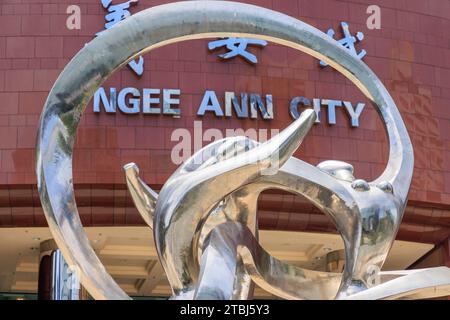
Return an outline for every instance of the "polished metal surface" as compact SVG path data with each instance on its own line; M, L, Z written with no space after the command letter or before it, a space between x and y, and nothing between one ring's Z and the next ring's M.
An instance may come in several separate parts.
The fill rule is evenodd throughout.
M153 229L153 222L154 212L156 205L158 194L149 187L139 176L139 170L136 164L132 163L127 164L123 167L126 179L127 186L136 207L141 216L148 226Z
M128 9L129 9L131 5L134 5L138 3L138 0L132 0L117 4L112 4L112 0L102 0L101 2L104 9L108 9L108 14L105 15L105 19L106 23L104 24L105 29L109 29L115 26L119 22L128 17L132 15ZM137 76L142 76L144 69L144 60L142 56L139 56L137 60L133 60L128 63L129 66ZM100 35L104 31L99 31L96 35Z
M248 228L240 223L231 221L222 224L213 229L208 237L200 265L201 267L199 282L194 297L198 299L220 299L224 300L235 299L232 285L235 278L235 274L237 257L243 260L245 270L260 287L283 298L290 299L333 299L339 287L341 279L341 273L318 272L291 266L271 256L259 245L257 240Z
M445 296L450 293L450 268L446 267L436 267L425 269L409 270L397 272L382 272L382 276L392 276L396 278L369 289L347 297L344 299L351 300L387 300L400 299L407 300L433 298Z
M36 169L41 200L52 234L67 261L80 268L82 284L95 299L129 299L108 274L90 245L81 225L73 192L72 173L72 153L77 126L88 101L104 80L117 69L137 56L157 47L188 39L227 37L245 37L258 38L298 49L326 62L351 80L372 102L384 121L390 144L389 158L386 170L372 183L354 177L352 165L340 162L321 163L317 168L291 156L317 118L313 110L304 110L297 120L272 139L260 144L245 137L229 138L214 142L199 151L182 165L168 180L157 197L138 176L136 166L125 167L128 186L139 211L153 230L159 256L172 288L174 299L199 298L250 298L252 289L251 279L274 294L287 298L305 299L316 298L351 298L374 289L372 279L382 267L394 240L403 215L413 170L413 151L407 131L394 102L376 75L362 62L343 47L320 31L296 19L274 11L242 3L219 1L189 1L153 7L128 18L89 43L76 55L63 71L51 91L41 117L36 149L37 157ZM273 258L257 245L257 200L260 193L269 188L276 188L302 195L329 216L343 238L345 249L345 266L342 275L317 273L287 265ZM211 274L217 261L223 261L223 277ZM431 284L441 288L446 279L442 280Z
M315 113L310 109L279 134L265 143L259 144L228 138L209 145L191 158L170 177L160 192L155 213L154 234L161 261L175 295L184 294L189 291L195 290L195 280L198 276L198 271L199 260L197 247L203 222L207 219L211 211L222 201L225 196L234 192L254 181L262 177L271 177L264 175L272 169L276 170L284 164L298 147L315 120ZM239 215L245 221L249 215L253 216L256 212L256 201L250 206L253 210L249 212L248 200L237 207L231 202L226 201L222 206L233 206L228 210ZM198 158L204 162L197 161Z

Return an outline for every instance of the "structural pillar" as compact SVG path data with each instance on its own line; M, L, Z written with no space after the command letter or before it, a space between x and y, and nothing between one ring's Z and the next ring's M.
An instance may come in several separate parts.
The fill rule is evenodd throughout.
M444 262L447 267L450 267L450 237L446 240L444 241L443 246L443 256ZM450 296L447 296L447 300L450 300Z
M39 278L38 283L38 300L80 300L80 290L79 273L76 269L68 265L64 259L54 240L50 239L41 243L40 248Z
M444 242L443 246L444 248L444 261L446 266L449 267L450 267L450 237L445 241Z
M344 269L345 261L345 250L341 249L343 250L338 250L330 252L326 255L326 272L342 273Z

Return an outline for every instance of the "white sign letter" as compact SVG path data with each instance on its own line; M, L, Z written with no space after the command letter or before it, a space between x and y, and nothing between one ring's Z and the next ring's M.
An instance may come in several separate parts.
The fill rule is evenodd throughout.
M180 102L179 98L175 98L171 96L174 95L180 95L180 90L178 89L163 89L163 113L165 114L180 115L180 108L174 109L171 108L171 105L178 105L181 103Z
M122 89L118 97L118 104L119 108L123 113L128 114L135 114L139 113L140 109L140 93L138 89L130 87L129 87ZM128 94L132 94L133 98L128 99L129 104L133 105L131 107L127 104L125 99Z
M371 5L367 8L366 12L367 14L371 14L367 19L367 28L371 30L376 29L380 29L381 27L381 10L379 6L377 5Z
M101 101L103 105L106 112L107 113L115 113L116 111L116 89L114 88L110 88L110 98L108 102L105 91L103 87L101 87L95 92L94 96L93 109L94 113L99 113L100 111L100 101Z
M71 5L67 7L66 12L66 13L71 15L66 19L66 25L69 30L73 30L75 29L80 30L81 28L81 11L79 6L75 5Z
M344 101L343 102L343 103L347 111L351 118L351 125L354 127L359 127L359 118L365 106L365 104L363 103L358 103L355 110L350 102Z
M146 114L160 114L161 112L160 108L158 107L152 107L153 103L154 104L156 105L160 103L160 99L161 98L157 97L152 97L152 95L157 95L159 96L160 92L160 89L150 89L144 88L143 91L143 113Z

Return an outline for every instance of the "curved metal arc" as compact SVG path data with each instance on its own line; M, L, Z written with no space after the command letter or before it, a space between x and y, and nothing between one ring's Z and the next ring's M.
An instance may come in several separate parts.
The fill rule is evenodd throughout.
M219 225L211 231L205 244L198 284L194 297L198 299L218 299L227 300L234 299L232 284L238 259L242 259L246 271L259 286L277 296L288 299L333 299L337 292L341 281L341 274L312 271L287 264L273 257L262 248L250 230L246 226L236 222L227 222Z
M360 221L359 216L353 211L348 209L346 204L353 201L351 195L332 177L320 170L298 159L291 157L276 175L263 176L258 182L252 183L234 192L224 200L224 204L217 208L220 212L210 214L201 230L202 237L206 237L217 225L230 221L240 221L245 225L249 224L251 230L255 229L256 224L252 217L256 217L256 205L259 194L266 189L280 189L299 194L306 197L319 208L324 209L330 215L336 226L340 230L346 244L347 264L345 271L345 278L351 277L354 259L350 258L356 256L352 244L357 243L357 238L360 233L354 233L354 222ZM143 206L137 206L142 216L148 215L148 209L143 210ZM129 174L134 176L137 172L133 165L129 165ZM246 211L235 215L234 211L243 209L253 207L251 212ZM334 197L334 206L321 202ZM183 165L189 167L191 161L200 155L195 155ZM142 182L132 187L135 189L142 188L146 185ZM245 137L238 137L237 141L245 141ZM140 194L146 191L143 189L133 194ZM240 273L237 277L238 281L244 275ZM144 202L139 197L134 202ZM199 243L202 248L203 241L200 237ZM239 204L234 202L243 197ZM323 196L316 196L319 191ZM325 196L325 192L329 192L329 196ZM201 250L198 256L202 256ZM337 190L336 194L333 190Z
M214 1L192 1L188 3L175 3L151 8L131 17L92 41L79 52L63 71L51 91L41 117L38 137L36 170L38 178L41 201L46 202L43 206L47 219L57 221L53 226L59 246L68 260L80 265L80 260L69 249L68 241L77 241L80 237L85 240L73 246L85 251L86 258L83 278L95 283L90 273L95 274L94 270L101 270L101 264L88 242L79 220L74 199L71 168L74 135L80 118L89 100L97 88L111 73L138 55L159 46L183 40L232 35L237 36L243 35L261 38L302 50L329 63L349 78L369 96L373 98L377 106L382 112L391 142L388 167L381 178L393 182L396 192L400 197L405 198L412 173L408 157L412 155L412 150L406 130L400 118L399 113L385 89L370 69L328 38L320 31L288 16L254 6L230 2ZM101 290L92 289L91 294L97 298L114 297L123 298L123 291L110 278L106 277L107 284L103 284ZM43 184L51 184L51 200ZM57 142L57 146L49 144L46 138ZM66 212L63 203L70 204ZM51 182L58 179L58 183Z
M265 169L282 165L291 155L299 145L315 121L315 113L311 110L280 133L277 138L255 146L251 151L244 152L234 157L189 173L189 178L185 175L173 176L166 182L160 194L155 216L155 238L158 250L161 254L163 265L176 295L186 290L193 290L193 285L198 269L197 245L203 225L212 209L224 196L257 179Z
M368 300L391 299L422 299L438 297L448 295L450 292L450 268L446 267L435 267L437 268L432 268L416 270L407 270L412 272L410 272L393 280L388 281L359 293L345 297L346 300Z
M199 241L201 249L204 240L208 235L216 226L229 221L238 221L248 226L256 238L258 237L256 216L243 212L236 214L235 209L238 205L237 202L244 203L248 203L248 197L253 198L258 196L253 193L239 190L225 198L223 205L219 206L210 214L201 231L201 237ZM136 205L138 211L149 226L153 230L153 220L155 205L149 205L149 202L157 200L158 195L141 180L138 176L139 172L138 168L133 162L124 166L128 188ZM240 271L235 276L230 283L234 283L233 290L235 298L240 300L247 299L253 295L253 285L249 276L244 273L243 269L242 262L238 261L236 267ZM193 299L193 294L176 296L172 297L174 299ZM242 141L248 139L243 137L236 137L236 141ZM203 249L199 250L199 256L203 256ZM181 168L189 165L187 161ZM256 200L255 207L251 212L256 212ZM251 207L251 204L247 204L247 208ZM214 146L208 145L208 147L214 148ZM190 160L195 159L194 155Z
M71 176L72 155L68 148L73 146L73 142L68 139L64 141L65 131L61 129L66 127L62 124L65 115L63 114L62 119L48 118L41 118L41 122L47 122L46 130L39 131L38 136L37 150L38 154L37 158L38 189L41 199L41 203L53 236L67 262L78 267L80 271L80 279L86 289L94 296L99 299L129 299L125 292L119 287L107 272L91 247L88 239L82 228L80 219L77 213ZM38 155L42 147L48 151L45 159ZM47 135L52 133L56 138L39 139L43 135ZM46 165L42 164L45 160ZM64 170L60 170L61 166Z
M231 221L219 225L211 231L205 243L198 284L193 299L218 299L225 300L234 299L231 283L236 273L237 262L240 257L243 261L245 270L260 287L273 294L286 299L333 299L338 291L342 275L337 273L333 273L313 271L289 265L273 257L262 248L247 226ZM448 295L450 291L450 268L444 267L413 270L387 271L379 273L381 284L356 294L340 298L346 300L412 299L421 299L437 297Z
M149 227L153 230L153 223L154 213L158 197L158 194L149 187L139 176L139 170L135 163L129 163L123 167L125 172L127 186L136 207L141 216Z
M291 157L276 175L263 177L257 182L266 186L266 189L272 188L284 190L304 197L312 203L329 217L340 234L344 243L346 260L343 277L343 284L351 279L356 267L358 252L358 245L361 240L361 217L353 196L341 183L326 173L317 168L310 165L299 159Z
M244 263L245 270L256 284L268 292L285 299L294 300L327 300L334 299L340 287L342 280L342 274L314 271L294 266L277 259L269 254L260 246L249 246L239 245L238 252Z
M291 157L276 175L263 176L258 182L252 183L234 192L229 199L224 201L224 206L218 214L211 214L206 221L201 231L202 237L206 237L213 228L220 224L232 219L250 224L252 231L255 227L255 222L246 220L251 217L256 216L256 205L259 194L266 189L280 189L299 194L307 198L318 207L325 211L331 217L344 239L348 261L345 275L346 279L352 274L354 260L350 257L356 256L352 244L357 243L360 233L354 233L355 223L361 219L355 210L349 210L346 204L353 201L352 196L336 180L326 173L298 159ZM138 195L146 192L146 186L141 179L139 184L134 184L130 190L135 202L145 204L146 200ZM239 215L228 217L224 210L236 211L239 207L244 208L254 205L251 213L247 212L244 220L240 220ZM196 154L179 168L182 174L192 171L192 163L197 159L198 167L203 164L199 162L198 157L203 158L200 154ZM137 205L138 210L143 217L153 214L154 207L149 208L142 205ZM138 172L136 166L130 163L127 167L127 176L135 178ZM226 209L230 206L229 201L236 201L235 197L243 197L251 197L238 205L232 203L230 209ZM212 144L206 148L215 148L225 141L220 141L216 146ZM236 137L236 141L243 141L248 139L242 137ZM331 198L336 199L331 207L328 202ZM329 196L325 196L325 192L329 192ZM199 244L204 243L201 238ZM127 177L127 182L132 180ZM204 159L207 163L209 158ZM198 255L201 256L201 250Z

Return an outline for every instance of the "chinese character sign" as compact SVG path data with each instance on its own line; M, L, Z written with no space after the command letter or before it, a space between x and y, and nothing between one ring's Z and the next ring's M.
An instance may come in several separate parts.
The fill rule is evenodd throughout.
M132 0L128 1L118 4L112 4L112 0L101 0L102 6L108 10L108 14L104 17L107 22L105 24L105 29L109 29L124 19L130 16L131 14L129 10L130 6L137 4L138 0ZM128 64L131 69L139 76L143 75L144 67L144 59L140 55L138 60L130 61ZM96 36L100 35L104 30L97 33Z
M256 64L258 61L255 55L247 51L247 45L254 45L263 47L267 45L267 41L263 40L256 39L238 38L227 38L209 42L208 47L209 50L213 50L222 47L226 47L228 50L228 52L218 55L223 59L230 59L239 56L254 64Z
M336 41L346 48L356 57L360 59L362 59L366 54L366 50L361 50L358 54L355 47L355 43L362 41L364 39L364 35L362 32L358 32L357 31L356 36L352 36L349 30L349 25L345 22L341 22L341 26L344 37ZM334 38L335 32L333 29L329 29L326 34L332 38ZM328 64L324 61L320 61L320 65L325 68Z

